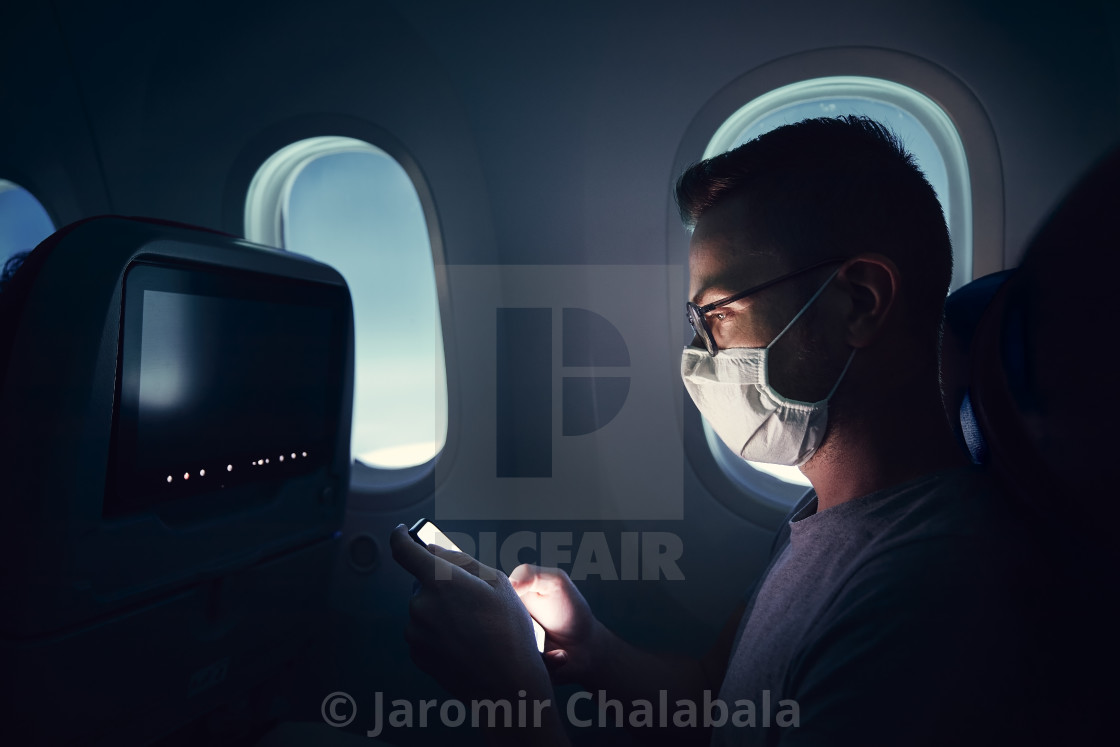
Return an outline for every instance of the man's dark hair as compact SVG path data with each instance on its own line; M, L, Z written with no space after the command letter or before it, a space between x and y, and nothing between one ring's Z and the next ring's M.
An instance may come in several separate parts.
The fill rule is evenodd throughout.
M944 301L952 275L952 250L942 210L934 190L897 137L887 127L865 116L810 119L776 129L735 149L690 166L677 181L675 194L683 223L692 229L708 209L727 199L742 199L749 217L744 228L750 244L760 253L776 253L791 257L791 270L817 260L874 252L890 257L898 267L909 303L907 311L917 333L939 335Z

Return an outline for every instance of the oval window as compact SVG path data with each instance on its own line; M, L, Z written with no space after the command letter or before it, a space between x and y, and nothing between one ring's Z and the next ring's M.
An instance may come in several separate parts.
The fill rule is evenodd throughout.
M970 181L963 143L947 114L932 100L913 89L888 80L856 76L835 76L802 81L770 91L740 108L720 126L703 153L705 159L734 148L783 125L810 118L855 115L867 116L893 129L914 158L935 191L943 209L953 246L954 264L950 292L972 280L972 222ZM724 471L753 492L780 505L790 505L810 484L798 468L747 462L730 450L704 419L704 430L709 448Z
M355 381L351 450L356 462L379 469L402 469L430 462L443 448L447 432L447 392L444 353L432 250L424 210L412 179L398 161L384 151L364 141L334 136L305 139L280 150L261 166L250 187L246 208L246 238L322 260L339 271L347 281L353 299L355 340Z
M55 229L53 222L41 204L30 192L13 182L0 179L0 267L4 266L12 255L31 251L44 239L51 235Z

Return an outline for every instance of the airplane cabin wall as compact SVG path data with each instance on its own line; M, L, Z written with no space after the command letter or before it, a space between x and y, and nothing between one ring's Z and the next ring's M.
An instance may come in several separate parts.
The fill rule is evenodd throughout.
M669 256L665 229L675 154L690 123L705 103L740 76L776 58L829 47L878 47L903 51L945 68L981 100L998 139L1004 185L1004 266L1014 266L1034 229L1071 184L1120 135L1120 13L1103 0L1040 4L952 0L764 3L705 0L688 4L661 2L348 2L344 0L249 2L202 0L173 10L155 2L92 3L36 0L3 10L0 37L0 175L29 187L60 225L100 212L153 216L242 233L240 208L254 167L287 142L317 134L388 134L414 159L431 191L446 261L452 264L663 264ZM766 559L766 533L725 509L686 470L684 543L697 574L721 573L725 540L746 536L757 540L728 574L672 592L698 621L728 607L715 588L745 585ZM615 601L617 616L626 618L625 601Z
M182 11L142 2L95 3L31 0L5 12L0 78L5 113L0 163L4 178L23 178L61 224L100 211L153 215L239 232L240 216L232 209L245 185L229 183L239 157L271 129L314 129L314 123L354 119L372 122L399 140L421 166L434 194L449 262L654 263L664 261L664 220L673 156L690 119L709 98L737 77L777 57L833 46L870 46L901 50L938 64L971 88L988 112L997 135L1005 178L1006 262L1014 265L1032 230L1069 185L1120 133L1117 42L1120 14L1105 1L1061 3L952 2L754 3L708 0L684 8L674 3L385 2L197 2Z

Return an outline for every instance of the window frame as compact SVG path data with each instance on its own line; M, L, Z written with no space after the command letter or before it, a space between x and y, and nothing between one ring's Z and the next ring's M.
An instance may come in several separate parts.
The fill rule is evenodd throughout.
M972 279L973 256L972 243L972 198L968 167L963 143L948 114L934 101L917 90L885 78L845 75L831 75L808 79L785 85L753 99L730 116L712 137L702 157L706 159L730 149L745 131L770 113L790 105L828 99L847 98L866 99L893 106L912 116L928 133L942 157L948 176L949 233L953 240L954 267L952 289L961 287Z
M33 245L17 249L13 253L24 251L30 252L43 240L54 234L59 229L59 223L50 209L32 190L24 186L24 182L9 178L0 177L0 194L14 190L18 190L35 201L49 222L51 229L40 241ZM0 267L4 264L10 255L6 254L0 257Z
M699 111L680 142L672 174L679 175L691 164L727 149L752 122L782 106L825 96L871 98L903 108L927 129L946 161L949 178L950 231L955 243L954 284L962 278L979 277L1004 268L1003 181L996 137L984 109L966 85L941 68L916 56L885 49L849 47L813 51L775 60L738 77L715 94ZM716 499L737 514L761 526L776 529L805 489L758 471L731 454L705 423L681 388L677 391L682 400L686 455L698 479ZM682 227L671 194L667 212L667 262L687 266L689 233ZM954 189L954 158L964 165L963 176Z
M323 127L301 121L276 128L266 133L244 153L235 168L230 181L235 185L227 194L226 209L227 223L238 211L244 237L251 241L283 251L284 216L292 186L305 166L318 158L350 152L376 153L390 157L407 173L420 201L432 254L436 296L439 309L447 393L447 427L443 448L431 459L418 465L397 469L373 467L357 460L351 451L350 491L352 499L367 494L376 496L380 509L412 505L429 497L433 494L437 462L451 457L455 450L454 441L457 399L453 384L453 345L449 344L448 297L442 237L430 188L417 163L394 137L372 126ZM346 133L323 135L323 130Z

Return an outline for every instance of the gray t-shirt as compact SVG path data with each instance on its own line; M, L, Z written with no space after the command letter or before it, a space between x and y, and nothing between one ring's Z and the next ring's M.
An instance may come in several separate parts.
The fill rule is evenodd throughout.
M841 745L1008 744L1024 726L1023 687L1029 678L1026 584L1030 581L1032 552L1013 510L978 467L967 467L935 473L817 512L816 496L811 491L798 505L777 537L772 560L748 604L719 697L739 719L713 730L712 745Z

